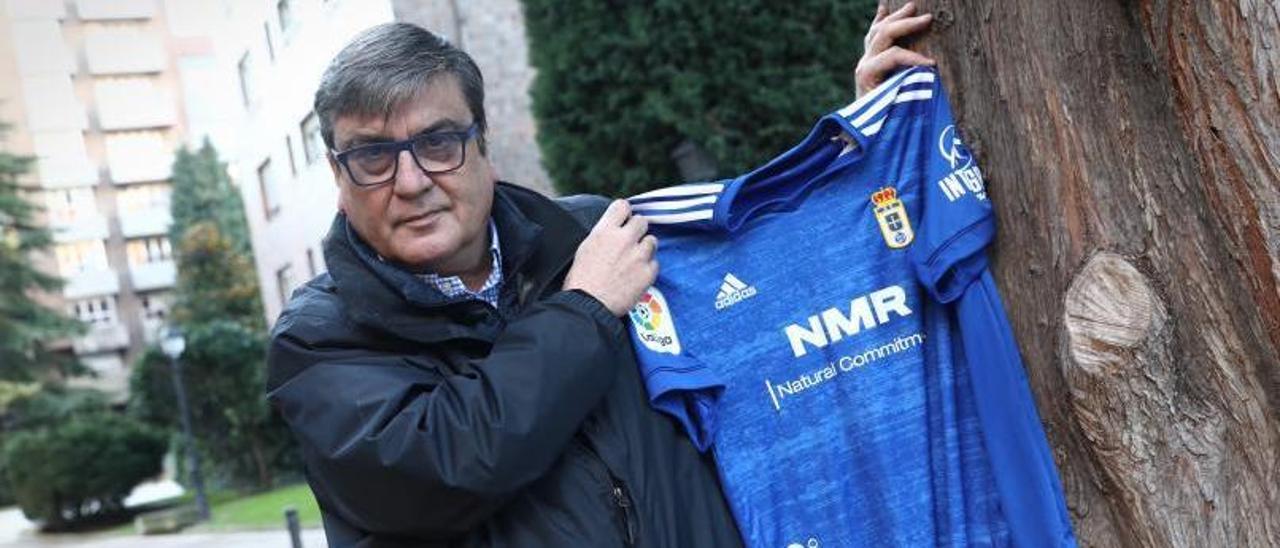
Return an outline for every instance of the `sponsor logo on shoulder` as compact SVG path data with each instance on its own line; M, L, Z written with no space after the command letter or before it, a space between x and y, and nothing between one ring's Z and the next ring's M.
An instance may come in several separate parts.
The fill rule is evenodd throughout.
M722 310L740 302L757 294L757 290L754 286L748 285L731 273L726 273L716 297L715 306L716 310Z
M951 203L967 195L972 195L979 200L986 200L985 185L981 171L974 162L972 154L960 138L954 125L949 125L939 134L938 149L941 157L949 164L951 171L935 183Z
M636 335L641 341L645 347L654 352L679 355L682 350L674 327L673 317L662 292L655 287L650 287L642 296L640 300L632 309L629 314Z
M949 125L939 134L939 151L941 155L949 164L952 170L962 169L972 164L972 155L958 135L954 125Z

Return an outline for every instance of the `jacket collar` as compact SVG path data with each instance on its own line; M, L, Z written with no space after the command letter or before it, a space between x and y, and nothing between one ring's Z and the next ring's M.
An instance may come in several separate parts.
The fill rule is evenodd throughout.
M338 293L352 321L362 326L415 342L429 342L457 338L492 339L474 325L479 319L465 311L473 304L464 298L449 298L407 270L381 260L348 223L345 215L338 213L324 242L325 259ZM504 284L515 284L521 300L536 298L557 280L571 260L586 230L554 202L532 191L500 182L496 187L491 215L497 227L502 253Z

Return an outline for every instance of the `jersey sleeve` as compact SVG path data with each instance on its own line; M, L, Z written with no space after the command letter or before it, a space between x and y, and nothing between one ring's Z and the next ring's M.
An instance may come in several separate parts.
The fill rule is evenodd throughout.
M984 272L957 298L955 307L964 356L969 364L970 383L978 397L975 401L991 469L1001 471L993 475L1015 544L1020 546L1075 547L1076 543L1057 470L1027 379L1016 341L1013 335L994 281L989 272Z
M680 339L674 314L661 290L657 286L647 289L640 301L629 313L632 335L632 342L651 406L675 418L682 425L697 448L705 452L714 441L717 428L716 407L725 386L710 369L697 359L690 355Z
M918 132L913 138L923 140L916 159L920 166L919 193L919 212L920 223L916 243L912 247L912 261L920 280L934 298L941 302L952 302L986 269L985 247L994 239L995 224L982 173L954 122L947 95L939 77L934 77L928 109L912 129Z

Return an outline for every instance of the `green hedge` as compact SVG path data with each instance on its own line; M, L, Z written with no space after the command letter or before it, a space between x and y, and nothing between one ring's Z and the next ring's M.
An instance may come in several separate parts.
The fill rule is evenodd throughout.
M704 179L732 176L757 166L799 141L819 116L852 100L854 94L853 67L862 50L862 38L877 5L874 0L792 0L784 3L761 0L636 0L524 0L532 64L538 70L532 93L544 163L561 194L583 192L624 196L680 181L672 153L685 141L703 150L715 162L712 170L696 177Z
M75 416L66 422L52 427L14 433L4 442L3 453L7 475L14 497L26 516L54 527L95 515L122 510L124 499L137 484L161 472L161 460L167 448L167 440L163 433L110 411L97 414Z
M14 488L9 481L4 448L8 441L16 437L18 432L45 430L67 422L75 417L110 412L110 401L105 394L97 390L68 388L60 385L41 386L37 383L13 383L0 381L0 506L7 506L15 503Z

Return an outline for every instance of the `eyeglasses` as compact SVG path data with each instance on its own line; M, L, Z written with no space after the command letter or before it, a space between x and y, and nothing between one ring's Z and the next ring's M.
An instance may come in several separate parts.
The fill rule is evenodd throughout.
M403 141L377 143L355 147L342 152L330 151L331 155L346 171L350 179L355 185L364 187L385 184L393 181L397 175L400 151L408 150L415 163L427 175L447 173L459 169L465 162L465 144L477 135L478 127L474 124L463 131L438 131L420 134Z

